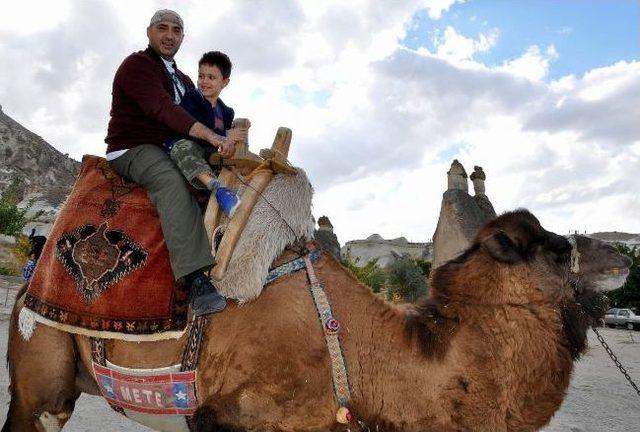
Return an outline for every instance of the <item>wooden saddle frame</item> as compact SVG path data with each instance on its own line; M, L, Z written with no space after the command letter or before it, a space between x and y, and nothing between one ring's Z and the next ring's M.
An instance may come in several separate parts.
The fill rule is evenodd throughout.
M240 205L230 220L223 214L214 194L209 199L204 217L204 222L207 234L215 260L215 264L210 273L210 277L215 281L219 281L224 277L233 252L241 234L258 199L275 174L280 173L295 175L298 171L288 163L287 159L293 131L285 127L280 127L277 132L272 145L270 149L262 149L257 155L249 151L247 142L237 143L233 158L224 159L217 153L212 154L209 159L209 163L214 166L221 166L219 178L222 184L233 190L237 190L242 183L247 185L242 197ZM213 237L220 227L224 228L224 232L217 248ZM236 119L233 125L237 127L248 127L248 119Z

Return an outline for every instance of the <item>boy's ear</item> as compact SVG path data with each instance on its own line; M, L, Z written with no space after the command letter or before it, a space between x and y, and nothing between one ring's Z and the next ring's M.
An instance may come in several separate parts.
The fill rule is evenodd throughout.
M223 83L222 88L224 88L229 84L230 80L230 78L227 78L223 80Z

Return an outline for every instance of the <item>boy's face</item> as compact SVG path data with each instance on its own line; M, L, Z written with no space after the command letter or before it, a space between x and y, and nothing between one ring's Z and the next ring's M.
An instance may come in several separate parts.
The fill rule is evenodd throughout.
M197 84L198 88L206 98L217 98L222 90L229 84L229 78L224 79L219 67L215 65L201 64L199 68Z

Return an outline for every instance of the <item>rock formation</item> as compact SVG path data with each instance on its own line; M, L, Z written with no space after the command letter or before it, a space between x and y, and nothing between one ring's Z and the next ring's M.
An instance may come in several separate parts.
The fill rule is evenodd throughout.
M17 191L18 198L22 200L21 207L31 202L31 208L27 215L30 219L37 216L35 225L45 225L38 228L39 233L47 231L46 226L52 222L61 204L69 192L80 169L80 163L59 152L39 136L31 132L3 112L0 105L0 192L4 191L13 181L18 180Z
M433 236L433 269L457 255L468 247L478 230L484 222L497 216L493 207L485 192L485 184L486 176L481 167L475 166L474 171L471 175L475 193L473 197L468 193L467 173L459 160L454 160L449 171L447 172L448 188L443 195L440 214L436 230Z
M385 267L394 262L404 255L408 255L415 259L431 260L431 243L414 243L410 242L404 237L388 240L383 239L379 234L374 234L363 240L355 240L347 242L341 251L343 258L348 256L358 264L356 265L363 266L373 259L377 259L377 264L381 267Z
M333 231L333 226L327 216L321 216L318 220L318 229L314 233L314 237L320 244L322 248L330 252L339 260L340 258L340 245L338 239L336 235Z

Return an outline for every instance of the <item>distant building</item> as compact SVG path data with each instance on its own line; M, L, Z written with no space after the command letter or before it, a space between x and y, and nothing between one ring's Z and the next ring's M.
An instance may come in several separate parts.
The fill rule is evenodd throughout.
M381 267L385 267L394 262L400 257L404 255L408 255L415 259L419 259L431 261L432 250L431 243L412 243L403 237L387 240L376 233L363 240L353 240L346 243L341 250L341 254L343 258L349 257L353 261L359 266L364 266L371 260L377 259L377 264Z

